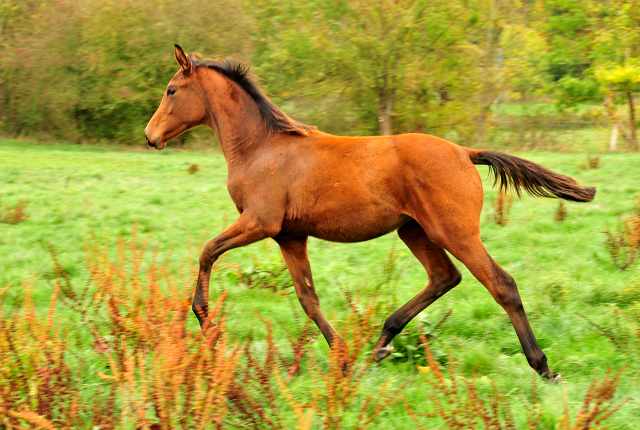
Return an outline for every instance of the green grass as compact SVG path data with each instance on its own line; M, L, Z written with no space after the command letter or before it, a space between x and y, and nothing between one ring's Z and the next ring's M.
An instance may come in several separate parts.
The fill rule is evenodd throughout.
M0 140L0 207L28 198L29 221L13 225L0 224L0 287L13 282L0 307L18 306L23 298L21 282L34 277L36 306L44 312L50 296L53 267L48 247L54 248L62 265L77 286L89 279L84 260L84 244L92 235L115 248L119 236L129 237L136 221L141 234L150 234L150 246L161 260L171 254L171 270L179 274L181 266L195 266L202 240L212 238L238 215L226 191L226 163L219 152L165 150L161 152L63 144L39 145ZM553 371L562 374L566 382L563 386L538 384L545 407L545 428L554 428L566 398L570 408L577 408L592 380L603 376L608 368L626 368L617 397L631 399L609 421L613 428L634 428L640 414L638 345L618 348L577 315L578 311L606 327L615 307L637 317L640 312L640 263L623 273L615 269L605 248L603 229L615 226L618 214L629 211L640 193L640 155L627 153L602 154L599 170L578 170L578 166L586 161L585 153L530 152L516 154L571 176L586 185L599 187L592 204L567 204L568 216L562 224L553 220L558 201L530 198L514 201L508 224L501 228L491 222L491 203L497 194L485 179L485 210L482 217L482 238L490 254L516 279L535 333ZM531 372L507 316L486 291L458 262L464 278L459 286L424 311L427 321L436 322L450 309L454 310L431 347L452 356L464 374L494 379L500 391L507 393L517 410L530 391ZM388 288L388 299L398 307L415 295L426 283L425 271L393 233L365 244L340 244L311 239L309 253L323 311L335 323L346 319L348 310L343 289L364 295ZM271 320L289 321L292 305L298 306L294 295L281 296L268 290L250 289L223 272L215 275L212 284L212 300L224 289L229 289L228 324L234 339L244 340L251 332L264 333L260 320L251 312L254 308ZM371 394L387 379L396 385L409 382L406 397L418 412L431 390L413 364L388 360L372 367L361 384ZM269 240L229 252L222 261L245 268L280 259L276 244ZM385 263L393 247L399 252L398 265L403 272L398 282L379 285ZM401 403L382 414L386 428L412 428ZM311 347L314 355L325 358L328 348L320 336ZM284 345L287 341L283 330L274 324L277 343ZM194 163L201 165L197 174L188 175L187 168ZM295 385L305 387L305 373ZM190 329L197 330L197 322L192 317ZM73 317L61 314L60 324ZM486 178L486 168L480 167L481 177Z

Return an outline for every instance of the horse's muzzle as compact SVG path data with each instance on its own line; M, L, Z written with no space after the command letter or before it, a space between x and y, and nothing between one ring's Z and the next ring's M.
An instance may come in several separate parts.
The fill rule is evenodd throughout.
M146 141L149 146L152 147L157 148L157 146L161 139L161 135L160 137L159 135L155 141L156 142L151 142L146 134L145 135Z

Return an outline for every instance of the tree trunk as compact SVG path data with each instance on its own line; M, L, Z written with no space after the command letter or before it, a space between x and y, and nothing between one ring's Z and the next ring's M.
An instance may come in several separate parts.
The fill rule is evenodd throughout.
M388 97L382 101L381 106L379 112L379 119L380 135L385 136L392 135L393 133L392 121L393 107L393 97Z
M638 151L638 147L636 131L636 124L634 106L633 99L633 95L631 91L627 91L627 97L629 109L629 117L630 125L629 123L630 131L630 135L629 146L632 151Z

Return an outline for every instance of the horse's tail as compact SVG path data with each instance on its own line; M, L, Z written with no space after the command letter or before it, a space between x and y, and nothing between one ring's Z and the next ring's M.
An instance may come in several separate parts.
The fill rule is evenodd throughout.
M588 202L594 199L596 187L584 187L572 178L552 171L533 162L517 157L493 151L466 149L474 165L488 165L494 177L494 186L499 182L499 187L501 191L513 190L520 198L523 191L531 195L541 197L559 198L570 201L581 202Z

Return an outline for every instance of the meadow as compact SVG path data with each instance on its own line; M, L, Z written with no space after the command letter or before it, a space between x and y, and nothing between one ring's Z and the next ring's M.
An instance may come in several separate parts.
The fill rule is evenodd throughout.
M573 428L593 428L597 421L579 421L597 403L583 404L592 383L622 371L610 401L603 388L600 407L623 405L598 425L610 428L638 428L640 416L640 261L623 271L615 267L605 245L605 229L615 229L620 216L632 211L640 194L640 155L633 153L601 153L599 168L585 168L587 152L519 152L514 153L598 188L595 200L587 204L565 203L566 218L557 222L558 200L529 198L514 200L505 226L495 225L493 203L497 196L485 167L478 166L486 187L481 236L489 252L516 280L532 327L553 371L562 374L564 385L552 385L536 377L527 363L506 313L459 262L463 282L419 315L394 342L397 353L378 364L370 362L370 354L385 318L421 290L428 281L423 268L394 233L366 243L342 244L310 239L309 254L323 311L336 327L344 329L357 354L351 386L343 386L332 370L334 357L321 336L310 336L275 242L269 240L228 252L217 264L212 279L211 304L226 292L221 340L236 368L228 371L247 376L256 363L276 362L263 369L276 378L267 383L273 390L259 407L275 421L251 421L222 396L216 406L227 414L202 424L200 428L352 428L357 427L416 428L497 428ZM120 420L96 423L96 400L118 384L115 365L99 343L109 341L106 310L96 307L95 326L58 296L64 276L75 289L108 295L110 291L95 283L102 266L119 260L119 242L148 243L139 257L121 260L123 271L140 270L140 283L125 283L131 289L148 285L150 267L162 266L166 281L157 295L182 304L188 299L201 246L233 221L238 214L226 191L226 164L220 151L166 149L160 152L126 147L30 143L0 140L0 211L24 201L28 220L14 224L0 224L0 306L2 325L43 322L48 346L58 336L67 336L67 348L61 357L78 392L75 425L55 421L61 410L53 410L46 423L19 411L38 410L36 381L11 402L7 401L13 362L0 335L0 365L7 380L0 382L0 428L66 428L83 428L78 421L103 428L183 428L178 417L161 420L162 411L149 406L156 398L143 390L128 397L118 390L111 408ZM151 352L131 358L137 367L129 372L130 384L144 384L144 369L154 365ZM300 371L288 379L285 361L294 359L289 337L302 340ZM199 336L197 320L188 310L184 330L195 339ZM326 390L331 380L338 396L346 392L343 403L317 396ZM420 334L427 335L433 360L429 363L420 344ZM479 413L476 424L461 420L474 409ZM234 346L248 345L244 355L233 355ZM274 347L284 355L284 360L269 359ZM52 296L59 297L55 309L50 309ZM132 299L147 293L130 290ZM259 385L252 400L261 398ZM495 412L493 421L481 417ZM184 296L169 297L172 290ZM112 346L125 339L111 339ZM201 404L188 413L197 414Z

